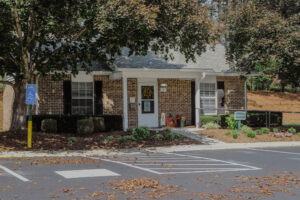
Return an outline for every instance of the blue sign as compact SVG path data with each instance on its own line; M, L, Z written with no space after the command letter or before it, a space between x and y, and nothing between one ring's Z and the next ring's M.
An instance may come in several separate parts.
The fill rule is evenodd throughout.
M34 84L27 84L26 87L26 104L32 105L36 104L36 85Z

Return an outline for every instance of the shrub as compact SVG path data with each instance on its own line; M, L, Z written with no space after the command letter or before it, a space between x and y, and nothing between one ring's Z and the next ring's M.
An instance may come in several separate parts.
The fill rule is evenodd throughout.
M265 127L266 128L261 128L261 131L266 134L270 132L270 129Z
M241 131L244 133L248 133L246 132L252 131L252 128L246 125L243 125L241 129Z
M77 142L79 140L75 137L72 137L68 138L68 143L72 143L70 144Z
M227 117L226 118L226 122L228 127L232 129L237 129L238 127L238 121L234 119L234 115L232 114Z
M146 139L150 134L150 132L148 128L146 127L140 127L136 128L133 132L133 136L137 139L139 140L142 139Z
M134 128L129 128L128 127L127 132L131 132L129 133L133 134Z
M288 129L288 132L294 134L296 134L296 129L292 127Z
M275 134L275 132L279 132L278 128L273 128L272 130Z
M293 134L288 132L288 133L285 134L286 137L292 137Z
M260 130L256 130L256 134L258 135L262 135L263 134L263 130L259 129Z
M295 134L299 136L300 136L300 132L299 132L297 133Z
M239 132L237 131L232 131L231 134L234 139L237 139L239 136Z
M212 122L210 122L202 126L203 128L208 129L219 129L220 127L220 125L216 123Z
M207 124L210 123L217 123L218 119L218 117L216 116L200 116L200 123L202 127Z
M159 134L155 134L152 138L152 139L157 140L162 140L163 139L163 135Z
M175 134L171 132L172 133L168 133L166 136L166 139L171 140L171 141L175 139Z
M126 136L124 136L120 137L119 142L124 143L122 142L132 141L136 141L136 138L135 137L131 135L132 136L128 135Z
M41 124L41 128L42 132L51 133L57 133L57 120L51 119L44 119Z
M108 136L100 143L102 144L106 144L115 139L114 138L113 136Z
M181 140L185 137L183 135L179 134L175 134L175 137L179 139L180 140Z
M86 135L88 134L92 134L94 131L94 127L93 118L87 118L89 119L85 119L77 120L77 133Z
M231 135L231 131L226 131L225 134L226 135L228 136Z
M249 131L247 134L248 137L253 138L257 135L256 134L254 131Z
M270 115L270 120L269 117L269 113L264 111L247 111L247 117L246 124L251 127L262 127L267 126L266 121L270 121L271 125L274 126L281 126L282 124L282 112L271 112Z
M164 127L163 130L164 131L167 133L169 133L173 130L169 127Z
M94 128L94 132L103 132L107 129L105 129L105 125L104 118L102 117L93 117Z

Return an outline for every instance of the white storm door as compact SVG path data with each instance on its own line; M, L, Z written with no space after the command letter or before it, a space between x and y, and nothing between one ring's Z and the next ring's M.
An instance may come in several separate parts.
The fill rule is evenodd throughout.
M154 79L150 82L139 82L138 87L138 125L140 126L153 127L158 127L158 98L157 85L157 81L158 80Z

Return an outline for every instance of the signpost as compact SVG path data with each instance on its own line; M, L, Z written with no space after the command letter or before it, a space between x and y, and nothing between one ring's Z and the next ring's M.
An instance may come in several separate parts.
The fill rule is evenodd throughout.
M34 84L27 84L26 87L26 104L29 105L29 111L28 128L28 148L31 148L32 146L32 105L36 104L36 85Z
M238 130L241 130L241 122L242 120L246 120L246 112L238 111L240 112L235 112L234 115L234 119L237 120L238 120Z

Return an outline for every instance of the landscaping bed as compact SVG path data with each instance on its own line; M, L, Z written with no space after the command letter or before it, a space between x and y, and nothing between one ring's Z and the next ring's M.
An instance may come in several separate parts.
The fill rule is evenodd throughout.
M62 150L86 150L109 149L132 148L152 147L163 146L178 145L201 144L201 143L192 139L176 134L171 133L170 130L154 131L149 131L149 134L145 138L141 138L135 139L139 136L133 137L133 130L126 132L120 131L96 133L88 135L79 136L75 134L58 134L38 132L33 132L32 147L31 149L27 148L27 131L13 132L0 132L0 152L7 151L26 150L47 150L51 151Z
M281 135L277 135L276 137L274 132L272 132L259 134L255 134L254 138L249 137L248 134L241 131L233 131L230 129L209 129L198 131L197 133L207 136L207 137L215 139L226 143L245 143L266 142L283 142L296 141L300 141L300 134L293 134L287 137L286 135L287 133L287 129L285 128L279 128ZM237 138L234 138L232 132L238 134Z

